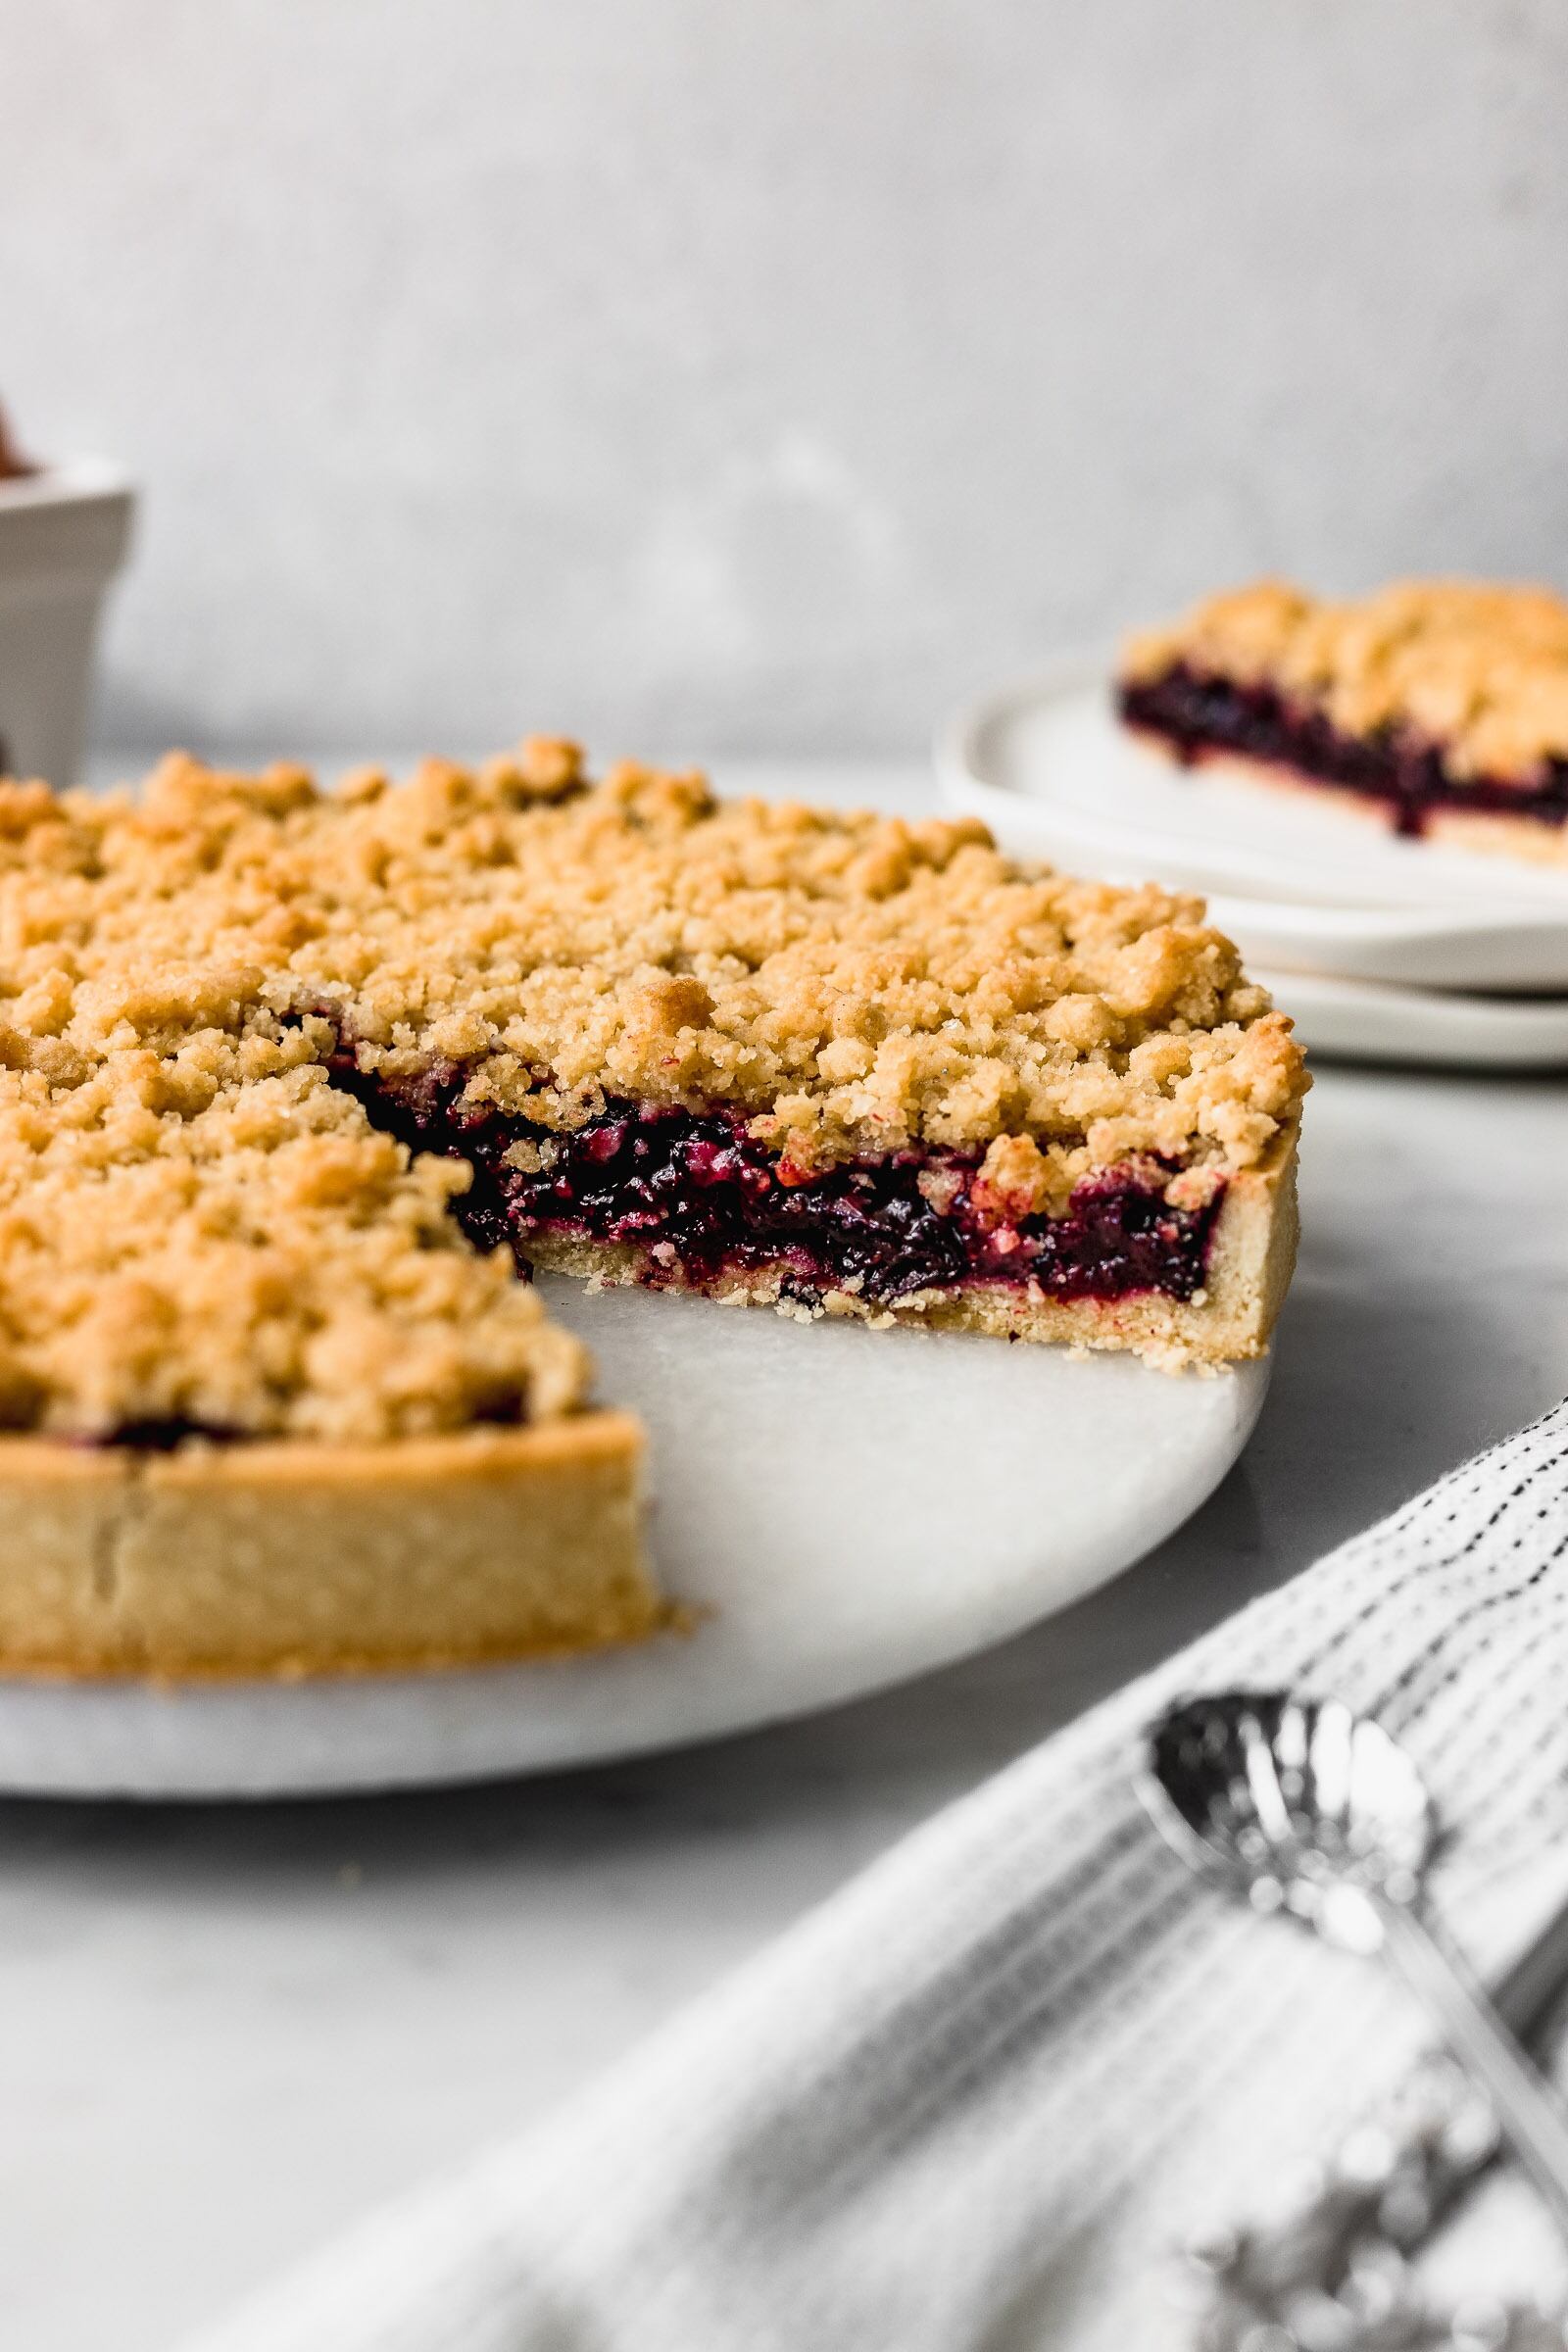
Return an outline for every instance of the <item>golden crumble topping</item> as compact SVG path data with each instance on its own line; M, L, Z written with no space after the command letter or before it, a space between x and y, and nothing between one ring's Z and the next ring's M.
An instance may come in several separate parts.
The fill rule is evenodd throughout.
M0 785L0 1405L9 1423L94 1434L152 1419L332 1438L375 1437L570 1409L586 1393L585 1359L500 1260L477 1254L444 1211L466 1171L381 1136L321 1066L343 1038L366 1072L396 1080L439 1062L466 1072L466 1097L560 1129L595 1116L607 1099L733 1107L798 1170L928 1143L981 1153L997 1199L1044 1206L1092 1168L1152 1151L1181 1163L1187 1190L1260 1159L1305 1088L1298 1049L1194 899L1074 881L1006 861L979 826L714 802L700 779L624 765L591 788L571 746L541 742L477 773L431 761L402 787L366 773L323 795L297 769L232 777L172 757L134 803Z
M515 1281L510 1260L474 1253L445 1211L447 1199L466 1181L463 1163L406 1154L308 1061L305 1041L195 1027L171 1054L133 1048L108 1054L66 1093L52 1088L41 1064L4 1041L15 1066L0 1073L0 1425L96 1437L141 1422L348 1441L429 1433L486 1420L546 1419L580 1402L587 1359L576 1342L548 1322L536 1294Z
M1137 637L1127 648L1122 673L1132 681L1154 677L1179 662L1200 672L1277 686L1317 706L1344 734L1364 735L1385 727L1406 728L1442 746L1451 774L1532 784L1544 760L1568 757L1568 603L1546 588L1446 581L1398 582L1363 599L1339 604L1317 600L1288 584L1267 580L1210 599L1176 626Z

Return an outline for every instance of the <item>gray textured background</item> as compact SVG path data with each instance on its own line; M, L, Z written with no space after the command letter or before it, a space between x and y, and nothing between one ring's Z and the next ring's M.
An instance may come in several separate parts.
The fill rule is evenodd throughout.
M115 611L99 732L122 743L480 744L540 724L581 731L602 750L904 751L955 695L1064 643L1089 641L1217 579L1278 565L1343 585L1403 567L1467 566L1568 576L1568 7L1551 0L0 0L0 381L34 446L121 455L148 486L140 557Z

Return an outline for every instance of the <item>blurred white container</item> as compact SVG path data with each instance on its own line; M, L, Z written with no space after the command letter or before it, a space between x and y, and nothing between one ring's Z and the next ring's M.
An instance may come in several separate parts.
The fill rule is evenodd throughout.
M82 462L0 481L0 774L42 778L61 788L76 781L85 744L94 651L104 594L125 556L130 534L134 496L128 481L106 464Z

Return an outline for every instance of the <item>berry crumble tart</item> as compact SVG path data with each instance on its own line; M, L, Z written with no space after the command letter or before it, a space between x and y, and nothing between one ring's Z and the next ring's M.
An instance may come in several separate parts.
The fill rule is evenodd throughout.
M1184 763L1218 759L1256 778L1335 794L1347 805L1375 812L1401 833L1568 867L1568 603L1544 588L1440 581L1401 582L1356 602L1329 604L1280 582L1264 581L1207 601L1177 626L1136 638L1126 651L1117 686L1124 721Z
M784 1309L1133 1349L1166 1368L1260 1353L1291 1272L1301 1054L1195 899L1071 880L1008 862L979 826L715 801L701 778L623 765L593 785L572 746L542 740L476 772L432 760L402 786L366 771L326 794L296 768L242 778L171 758L134 803L0 785L0 1465L13 1538L0 1590L0 1668L179 1675L343 1671L537 1654L643 1638L670 1620L639 1550L639 1425L592 1403L589 1363L523 1279L534 1264Z

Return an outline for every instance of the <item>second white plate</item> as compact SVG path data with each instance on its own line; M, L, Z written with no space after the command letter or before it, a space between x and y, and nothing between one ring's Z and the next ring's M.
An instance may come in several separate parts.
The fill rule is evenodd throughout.
M1275 972L1254 964L1252 972L1293 1018L1300 1040L1311 1052L1340 1058L1440 1067L1547 1072L1568 1069L1568 1000L1524 1000L1409 989L1303 972Z
M949 803L982 817L1006 846L1119 880L1157 879L1205 891L1215 919L1254 964L1421 989L1568 992L1568 876L1401 840L1373 817L1363 822L1302 797L1269 794L1202 768L1182 770L1141 746L1117 722L1103 676L1079 664L997 693L959 715L939 737L935 759Z

